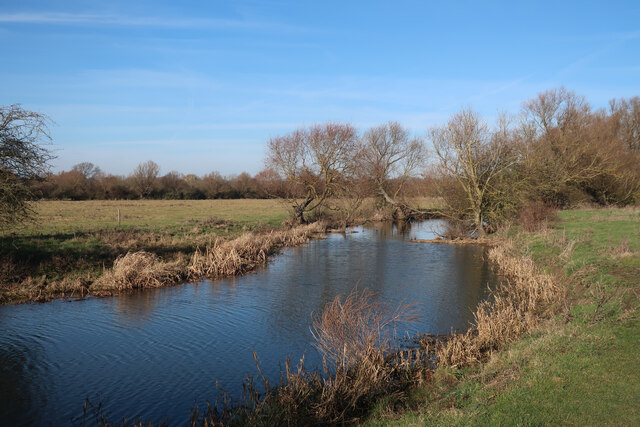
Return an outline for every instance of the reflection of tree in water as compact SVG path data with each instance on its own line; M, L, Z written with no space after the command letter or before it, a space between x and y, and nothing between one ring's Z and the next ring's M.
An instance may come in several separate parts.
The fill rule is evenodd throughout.
M485 260L486 250L475 246L461 245L452 245L452 261L455 266L451 269L456 279L450 281L450 285L460 287L460 290L454 293L457 300L452 306L452 311L455 310L460 318L467 319L470 323L473 319L472 315L478 303L487 297L488 293L487 283L495 283L496 277L492 273L491 268Z
M282 265L279 265L273 275L265 274L265 280L278 280L271 288L277 294L266 302L270 307L265 313L269 327L266 332L272 335L274 340L281 342L296 341L297 337L304 336L310 337L311 313L321 313L326 305L332 301L338 294L347 294L357 285L363 288L367 288L381 295L389 276L395 272L388 266L390 252L396 244L390 244L391 237L382 237L374 230L368 230L369 236L362 239L362 235L330 236L328 240L314 242L311 246L297 249L281 259ZM397 226L384 226L384 236L397 236Z
M147 321L151 316L154 310L162 300L164 294L168 291L165 289L149 289L129 294L124 294L114 298L114 308L118 324L128 327L134 327L139 323Z
M378 231L380 239L385 239L404 240L406 235L411 232L411 223L406 221L396 221L394 222L386 222L380 223L375 225L375 229Z

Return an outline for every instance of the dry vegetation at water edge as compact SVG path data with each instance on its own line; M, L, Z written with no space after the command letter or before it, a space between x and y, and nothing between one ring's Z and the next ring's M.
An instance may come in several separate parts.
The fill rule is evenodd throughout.
M280 202L271 200L143 201L37 202L33 207L39 213L40 221L0 235L0 302L43 300L57 296L81 297L90 292L109 293L146 286L157 286L161 283L173 284L187 277L186 267L189 258L196 250L233 238L250 231L261 233L280 227L287 214L287 207ZM118 210L121 222L118 227Z

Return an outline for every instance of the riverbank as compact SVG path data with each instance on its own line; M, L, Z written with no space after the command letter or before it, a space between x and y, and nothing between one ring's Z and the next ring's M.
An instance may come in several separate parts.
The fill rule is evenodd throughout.
M37 222L0 234L0 304L33 301L46 301L57 297L82 298L89 294L98 295L111 295L137 288L167 286L199 278L197 269L213 271L210 267L203 267L201 255L211 251L211 247L226 248L231 256L243 250L237 245L225 243L246 235L244 243L247 248L257 246L248 241L258 239L260 249L255 255L257 259L235 259L233 270L237 274L249 270L264 258L260 251L270 254L282 246L294 244L293 240L302 238L296 230L289 234L273 234L290 228L283 225L289 216L289 207L284 200L241 199L230 200L43 201L35 203ZM373 201L367 199L351 222L363 222L379 217L384 219L385 211L375 209ZM421 208L430 209L438 205L430 199L417 199L412 202ZM333 212L311 214L313 220L330 217ZM115 266L121 273L118 279L112 273ZM133 275L136 270L143 273Z
M140 253L137 266L146 266L152 259L156 265L165 264L165 277L170 283L187 278L186 270L191 256L199 248L205 248L215 243L234 239L245 233L267 233L280 228L287 217L287 207L279 200L253 200L151 201L59 201L39 202L35 204L38 215L37 222L0 235L0 303L31 301L43 301L58 297L79 298L92 292L91 286L121 258L134 253Z
M567 423L577 425L635 425L640 423L640 410L636 401L640 391L640 377L637 354L640 332L639 310L640 302L640 208L621 209L587 209L559 212L560 220L551 227L534 233L527 233L516 227L495 237L502 240L501 247L507 243L509 257L532 260L540 274L551 277L556 288L547 304L542 305L534 317L521 315L513 325L523 325L522 333L496 347L468 345L484 333L476 329L466 341L462 336L458 346L449 344L449 350L439 355L459 355L443 361L426 383L412 389L406 400L382 399L364 424L378 425L538 425ZM487 313L481 305L479 310L480 324ZM494 312L487 316L497 318Z

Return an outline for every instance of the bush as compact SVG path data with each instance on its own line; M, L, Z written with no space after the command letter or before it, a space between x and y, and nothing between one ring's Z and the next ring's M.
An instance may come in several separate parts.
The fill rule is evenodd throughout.
M549 223L557 220L556 209L549 205L539 201L537 202L532 201L525 204L519 209L517 217L518 221L518 224L522 226L524 231L531 232L538 231L547 227Z

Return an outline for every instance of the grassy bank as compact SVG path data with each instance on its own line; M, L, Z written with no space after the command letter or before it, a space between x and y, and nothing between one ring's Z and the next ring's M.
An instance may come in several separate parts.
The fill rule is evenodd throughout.
M371 425L529 425L560 424L583 425L640 425L640 406L636 403L640 392L640 367L637 354L640 343L640 323L638 316L640 289L640 208L565 211L559 213L560 220L551 227L534 233L526 233L516 227L499 237L513 242L509 251L514 256L531 258L542 271L552 275L557 291L547 309L537 315L534 323L524 329L521 337L504 343L500 349L485 349L485 357L473 363L444 363L436 370L428 383L412 390L408 399L402 402L391 399L379 403L367 423ZM521 324L527 326L531 320L521 316Z
M286 205L277 200L228 200L172 201L92 201L70 202L61 201L39 202L35 204L38 215L37 222L0 235L0 303L44 299L59 296L80 296L88 292L89 286L114 264L115 260L131 252L146 252L166 262L177 264L186 261L197 248L213 244L217 240L235 238L248 231L266 231L280 226L288 214ZM118 225L118 209L120 213L120 225Z
M199 264L194 265L191 259L194 254L206 255L208 249L247 233L262 234L281 228L289 215L289 205L283 200L240 199L236 200L220 200L56 201L42 201L34 204L37 215L36 222L0 234L0 303L28 301L43 301L56 297L81 297L89 293L116 293L122 290L138 287L156 287L196 278L195 274L214 271L202 263L204 256L198 257ZM269 253L279 246L292 244L297 239L305 240L306 236L271 236L255 245L246 239L254 239L247 235L244 245ZM139 270L146 273L138 276L139 286L132 282L133 278L116 280L120 285L110 287L101 277L114 266L118 266L121 272ZM373 199L365 201L352 220L360 222L376 217L384 219L387 212L376 210ZM243 272L258 261L226 260L232 271ZM432 208L438 205L432 199L416 199L412 203L421 208ZM336 211L311 213L311 219L334 218ZM239 246L224 246L232 255L242 251ZM220 249L216 249L217 258L224 256ZM264 257L258 252L255 257Z

